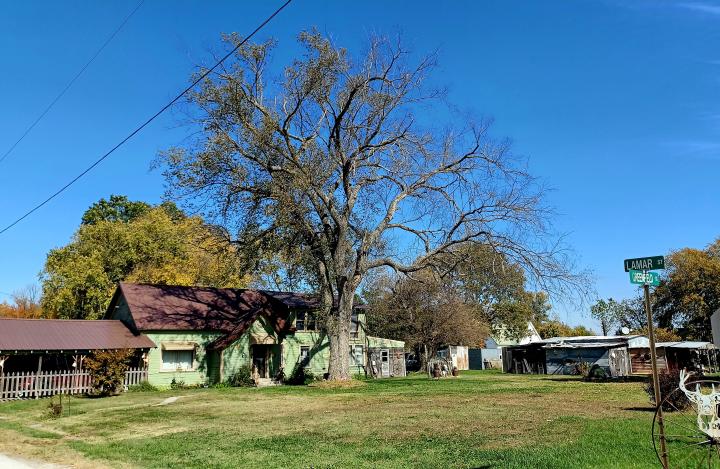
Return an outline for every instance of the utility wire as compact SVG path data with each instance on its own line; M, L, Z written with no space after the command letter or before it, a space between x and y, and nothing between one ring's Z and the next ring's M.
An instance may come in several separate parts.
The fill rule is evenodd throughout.
M122 22L106 40L89 60L50 103L45 109L10 147L0 158L0 163L6 159L18 145L32 130L64 95L76 81L94 61L109 44L146 0L141 0L137 5L125 18Z
M0 235L4 233L55 198L88 173L139 132L173 105L234 53L258 32L286 7L293 0L288 0L276 10L251 33L246 37L235 47L201 75L190 85L143 123L78 175L51 195L28 211L20 217L0 230Z

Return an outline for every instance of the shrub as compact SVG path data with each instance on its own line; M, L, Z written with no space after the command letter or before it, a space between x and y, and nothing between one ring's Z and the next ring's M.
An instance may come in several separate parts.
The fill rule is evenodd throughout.
M583 378L587 378L589 374L591 367L590 363L584 361L580 361L580 362L575 363L574 367L573 374L583 376Z
M56 418L61 416L63 411L62 396L61 396L58 402L53 398L49 401L48 408L49 414L51 418Z
M97 350L92 352L84 361L84 366L88 371L92 379L92 384L95 395L102 396L108 396L116 393L123 383L130 359L134 351L127 349L121 349L119 350Z
M589 369L585 378L587 380L604 380L608 379L608 375L604 368L594 363Z
M251 370L249 366L241 366L236 372L227 378L226 382L229 386L236 387L241 387L254 386L255 384L252 378L251 374Z
M297 363L295 366L291 375L286 381L286 384L295 385L306 385L314 381L317 377L312 372L300 363Z
M663 410L667 411L680 410L684 409L690 404L684 393L680 391L674 392L678 387L680 380L679 375L679 371L675 370L660 372L659 379L661 397L663 401ZM651 403L656 406L654 393L654 389L652 376L650 376L644 386L644 390L648 395ZM688 389L691 383L687 383Z
M158 388L146 381L144 381L134 385L128 387L128 392L151 392L158 391Z
M176 380L176 378L173 378L170 384L170 389L174 390L187 388L186 383L182 380Z

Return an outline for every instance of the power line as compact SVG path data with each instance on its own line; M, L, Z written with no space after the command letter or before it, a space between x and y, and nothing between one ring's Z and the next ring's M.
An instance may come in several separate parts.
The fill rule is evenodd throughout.
M32 123L0 158L0 163L6 159L17 146L32 130L44 117L94 61L106 47L122 29L139 8L141 7L145 0L141 0L137 5L125 18L120 24L88 61L80 70L67 84L36 119Z
M190 85L153 115L83 171L58 190L14 221L0 230L0 235L7 231L52 200L63 192L98 165L129 140L174 104L189 91L205 78L258 32L288 5L290 4L292 0L288 0L276 10L251 33L246 37L235 47L201 75Z

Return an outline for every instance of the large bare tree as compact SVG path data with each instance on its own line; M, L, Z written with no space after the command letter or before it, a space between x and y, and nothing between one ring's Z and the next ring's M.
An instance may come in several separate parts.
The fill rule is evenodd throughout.
M558 285L570 278L562 248L551 236L541 189L511 152L507 141L490 138L487 121L457 120L445 105L444 94L430 86L427 78L436 66L433 56L416 60L396 41L380 37L371 38L364 53L353 56L314 30L298 35L304 52L279 73L270 63L274 42L241 46L232 63L210 75L189 99L190 115L198 126L195 141L160 154L171 197L180 198L231 226L240 234L235 241L259 249L270 238L301 248L303 259L311 264L325 307L327 332L330 342L330 379L349 380L349 327L355 291L370 271L385 266L407 274L429 266L439 254L453 252L453 247L474 241L491 247L523 267L532 279ZM237 46L240 38L232 35L225 39Z

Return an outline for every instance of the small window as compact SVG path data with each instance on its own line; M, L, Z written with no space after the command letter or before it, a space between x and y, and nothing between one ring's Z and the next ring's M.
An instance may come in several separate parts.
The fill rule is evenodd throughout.
M381 361L384 362L388 362L389 360L389 350L385 349L381 350Z
M351 314L351 322L350 333L352 338L357 338L359 335L359 321L358 314L359 313L355 312Z
M310 358L309 352L310 348L311 347L305 346L301 346L300 349L300 360L299 360L302 366L307 366L309 362Z
M317 331L317 322L314 314L310 312L301 311L297 313L295 325L297 331Z
M193 369L194 354L194 350L162 350L162 370L170 371L171 370L175 371L176 370L189 371Z
M351 347L351 363L357 366L361 366L364 364L363 355L363 345L356 345Z

